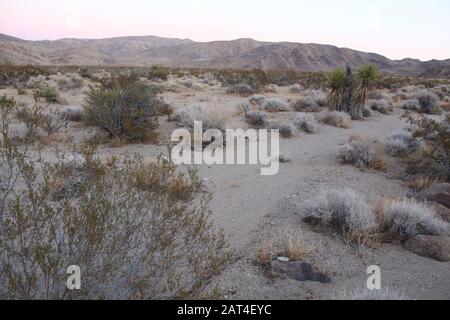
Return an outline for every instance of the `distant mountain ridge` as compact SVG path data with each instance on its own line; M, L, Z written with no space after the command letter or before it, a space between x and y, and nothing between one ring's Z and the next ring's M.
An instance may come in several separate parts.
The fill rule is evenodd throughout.
M155 36L141 36L98 39L75 39L67 38L58 40L28 41L0 33L0 63L47 65L119 65L141 66L160 65L178 67L231 68L246 69L256 68L269 69L289 69L303 71L326 71L339 67L349 66L354 67L367 63L376 64L385 73L407 76L440 77L450 77L450 59L444 60L432 60L423 62L415 59L391 60L381 55L328 45L285 42L264 42L251 39L240 39L228 41L198 42L187 39L164 38Z

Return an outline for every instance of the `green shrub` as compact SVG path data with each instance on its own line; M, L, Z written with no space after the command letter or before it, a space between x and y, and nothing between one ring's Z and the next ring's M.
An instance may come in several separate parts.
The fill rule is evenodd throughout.
M116 138L130 142L153 142L157 140L158 135L157 131L158 125L158 110L162 102L153 90L132 77L120 77L102 81L99 87L91 87L88 96L85 108L86 120L87 125L93 125L98 127L112 138Z
M43 98L49 103L54 103L58 102L59 94L57 89L56 88L49 85L44 85L34 90L34 96L37 98Z

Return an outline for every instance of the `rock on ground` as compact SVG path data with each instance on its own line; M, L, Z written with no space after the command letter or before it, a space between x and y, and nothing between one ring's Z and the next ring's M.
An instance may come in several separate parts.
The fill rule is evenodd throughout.
M424 201L431 201L439 203L450 209L450 183L441 183L437 184L430 186L430 187L418 192L415 197L419 200Z
M406 249L420 256L431 258L438 261L445 262L450 261L450 237L444 236L435 236L421 235L410 239L404 245Z
M299 261L288 262L272 261L271 264L272 270L277 273L285 275L291 279L298 281L315 281L323 283L330 283L330 278L325 274L318 271L315 267L308 263Z

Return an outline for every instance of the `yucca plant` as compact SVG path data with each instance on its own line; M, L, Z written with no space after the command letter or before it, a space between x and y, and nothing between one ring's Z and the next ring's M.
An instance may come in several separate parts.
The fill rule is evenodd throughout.
M326 75L326 81L327 85L330 89L327 98L327 104L330 111L342 111L343 105L343 91L346 85L346 74L345 70L341 69L337 69L330 72Z
M379 78L379 73L378 69L375 65L369 64L361 66L357 73L357 78L359 82L352 96L352 103L349 110L350 114L353 119L361 119L362 115L363 109L368 99L369 94L371 89L372 83Z

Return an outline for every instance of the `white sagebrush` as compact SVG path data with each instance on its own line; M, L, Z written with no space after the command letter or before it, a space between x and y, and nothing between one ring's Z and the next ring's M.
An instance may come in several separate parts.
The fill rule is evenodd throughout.
M394 133L387 137L385 143L386 149L389 154L393 156L399 156L408 154L412 152L415 145L413 136L411 131L401 130Z
M261 106L262 110L268 112L283 112L288 110L288 104L284 101L278 98L269 98L265 100L264 100Z
M395 200L386 203L382 206L381 213L378 218L380 225L384 231L392 235L401 239L407 239L419 235L449 235L449 224L440 218L433 209L426 205L426 203L417 202L416 200L406 198L406 199Z
M300 114L296 116L297 117L293 120L293 124L297 127L297 129L303 130L308 133L315 133L317 132L319 127L319 123L317 121L312 115L308 114Z
M355 231L362 231L370 229L376 225L375 221L375 217L365 196L350 189L331 189L320 192L318 196L306 202L303 212L303 218L311 218L321 225L329 227L343 233Z
M342 163L346 164L350 164L360 168L364 167L368 167L372 165L376 159L376 153L373 146L369 142L365 141L360 141L356 140L358 141L353 141L343 146L338 152L338 157Z

